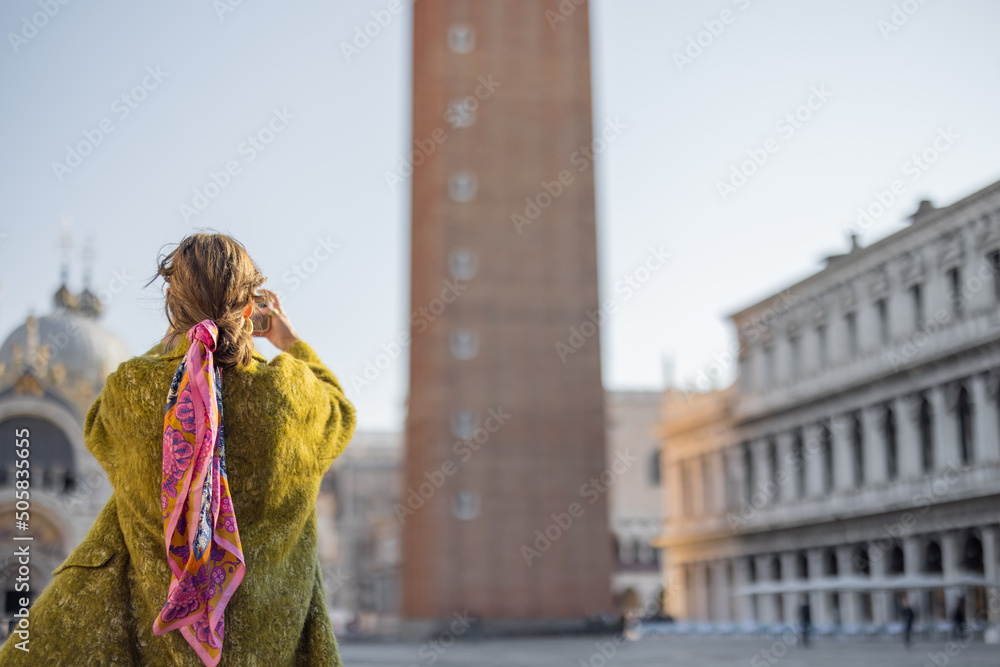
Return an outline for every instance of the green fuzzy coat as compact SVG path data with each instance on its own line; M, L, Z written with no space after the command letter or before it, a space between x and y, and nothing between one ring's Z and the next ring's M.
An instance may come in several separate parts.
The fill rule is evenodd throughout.
M269 362L257 352L251 368L222 371L223 410L228 476L246 562L246 575L225 610L225 636L220 666L342 666L329 618L318 558L316 501L322 476L352 437L356 414L337 379L307 343L299 341ZM114 492L85 539L54 572L55 576L30 609L30 653L15 649L16 633L0 648L0 665L203 666L202 661L177 630L155 637L152 624L165 600L171 575L166 559L161 508L162 430L167 391L177 366L191 343L184 337L175 349L164 353L161 345L118 366L85 418L85 443L107 473Z

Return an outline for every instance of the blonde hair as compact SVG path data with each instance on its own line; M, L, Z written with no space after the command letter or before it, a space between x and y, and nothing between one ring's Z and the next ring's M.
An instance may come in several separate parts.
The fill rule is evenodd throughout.
M214 356L216 364L224 368L249 366L255 349L252 337L245 329L243 313L249 300L261 301L256 291L266 280L241 243L229 235L214 233L196 233L183 239L174 250L159 260L157 273L150 282L162 276L167 286L164 309L174 337L185 334L193 326L205 319L212 319L218 328L218 337Z

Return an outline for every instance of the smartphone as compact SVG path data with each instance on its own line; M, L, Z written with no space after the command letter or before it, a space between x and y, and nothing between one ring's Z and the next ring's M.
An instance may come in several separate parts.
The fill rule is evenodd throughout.
M270 301L265 295L254 295L255 304L251 319L254 333L262 333L266 332L270 329L272 316L268 313L261 312L261 310L270 306Z

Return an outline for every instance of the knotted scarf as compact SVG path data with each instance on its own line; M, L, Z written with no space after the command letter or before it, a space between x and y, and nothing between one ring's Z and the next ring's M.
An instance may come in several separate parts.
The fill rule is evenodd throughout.
M167 558L172 574L166 601L153 625L153 634L158 636L177 628L207 666L213 667L219 663L223 644L225 607L245 575L244 559L226 472L222 411L221 370L212 363L219 329L211 319L205 319L186 332L191 346L179 364L168 392L163 428L162 505Z

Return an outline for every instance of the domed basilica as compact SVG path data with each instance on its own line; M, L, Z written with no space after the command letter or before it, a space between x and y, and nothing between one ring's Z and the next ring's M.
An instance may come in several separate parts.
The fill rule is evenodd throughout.
M0 433L6 444L0 450L0 542L9 545L29 544L31 552L29 581L32 600L51 579L51 573L82 540L110 495L111 488L101 467L85 447L83 434L84 418L102 389L107 375L130 356L125 346L99 324L102 302L88 289L73 295L64 282L53 297L53 312L41 317L30 316L0 345ZM28 530L16 530L16 521L22 518L15 503L15 432L29 429ZM5 591L2 626L6 626L23 591L14 591L19 565L12 549L0 556L0 590ZM32 541L14 541L14 537L32 537Z

